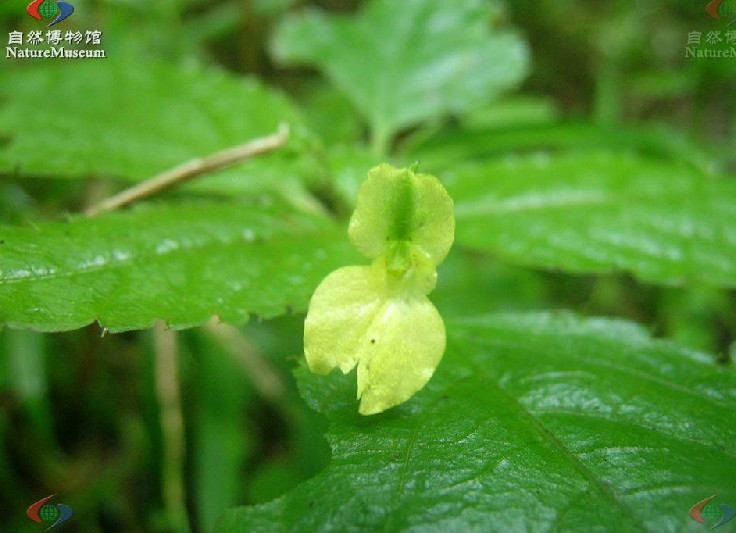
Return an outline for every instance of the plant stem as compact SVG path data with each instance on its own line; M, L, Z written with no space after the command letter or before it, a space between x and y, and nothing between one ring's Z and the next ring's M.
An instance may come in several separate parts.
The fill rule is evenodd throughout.
M388 152L390 140L390 134L387 128L383 126L380 122L376 122L371 131L371 148L374 156L383 159Z
M163 459L163 495L164 505L173 530L182 533L189 531L186 507L186 497L184 482L185 441L181 408L181 398L178 377L177 355L178 351L176 331L165 329L164 323L158 322L154 330L155 379L161 419Z
M621 81L620 73L617 66L613 63L602 66L598 70L594 98L594 115L598 124L607 125L616 124L620 121L622 108Z
M285 392L285 386L280 376L262 357L244 335L235 327L219 322L219 318L215 317L205 325L205 330L228 351L237 357L247 375L263 398L277 405L282 403Z

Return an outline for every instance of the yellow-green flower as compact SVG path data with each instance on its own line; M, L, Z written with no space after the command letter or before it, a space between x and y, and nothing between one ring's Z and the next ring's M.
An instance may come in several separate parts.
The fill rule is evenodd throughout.
M452 200L437 178L407 169L397 169L385 164L373 168L359 191L356 209L350 221L349 235L354 246L373 261L370 265L342 267L328 275L314 292L305 322L305 355L311 372L325 375L338 366L345 374L358 365L358 386L359 412L365 415L378 413L409 399L426 384L434 372L444 352L446 340L442 318L427 296L436 286L436 267L447 255L454 239L454 217Z

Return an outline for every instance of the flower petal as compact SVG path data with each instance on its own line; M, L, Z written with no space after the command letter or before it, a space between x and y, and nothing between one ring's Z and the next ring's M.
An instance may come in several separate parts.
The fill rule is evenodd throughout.
M351 240L358 250L370 258L375 258L388 251L399 242L409 243L426 254L435 266L445 258L454 240L454 210L452 200L436 176L416 174L409 169L397 169L384 164L373 168L359 190L356 209L350 221L349 233Z
M364 334L361 348L358 353L358 396L361 400L359 412L366 415L378 413L406 401L424 386L432 376L444 353L446 341L444 324L436 309L426 296L417 294L404 297L389 298L382 303Z
M313 295L305 322L304 344L307 361L311 372L325 374L338 367L346 374L357 364L359 412L365 415L378 413L408 400L428 382L442 357L446 343L445 327L439 313L426 296L434 289L436 281L436 265L444 259L454 240L454 219L452 199L434 176L414 173L414 169L396 169L388 165L379 165L371 170L358 195L358 204L350 222L349 235L355 247L374 260L370 266L343 267L325 278Z
M327 276L319 285L312 297L305 322L304 341L306 360L311 371L318 374L327 374L337 366L346 374L357 364L359 340L368 328L380 305L384 285L381 270L371 266L350 266L338 269Z

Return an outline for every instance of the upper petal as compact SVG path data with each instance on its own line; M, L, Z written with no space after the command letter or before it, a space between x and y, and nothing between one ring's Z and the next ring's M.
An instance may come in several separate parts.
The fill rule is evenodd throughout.
M373 168L359 190L356 209L350 221L349 235L356 248L369 257L375 258L389 251L399 243L405 243L422 251L435 266L445 258L454 240L454 210L452 200L437 178L426 174L416 174L408 169L398 169L386 164Z

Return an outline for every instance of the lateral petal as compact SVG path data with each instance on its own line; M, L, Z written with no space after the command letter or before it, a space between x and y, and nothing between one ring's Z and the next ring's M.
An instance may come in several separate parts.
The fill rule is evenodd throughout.
M363 415L375 414L408 400L429 381L441 359L445 349L446 341L444 322L434 306L422 293L386 299L376 312L362 339L362 345L358 355L358 397L361 401L359 411Z
M311 371L318 374L326 374L336 367L340 368L344 374L348 372L357 364L360 341L371 323L381 302L384 285L381 270L371 266L349 266L340 268L327 276L319 285L311 299L307 316L305 320L304 343L306 360Z

